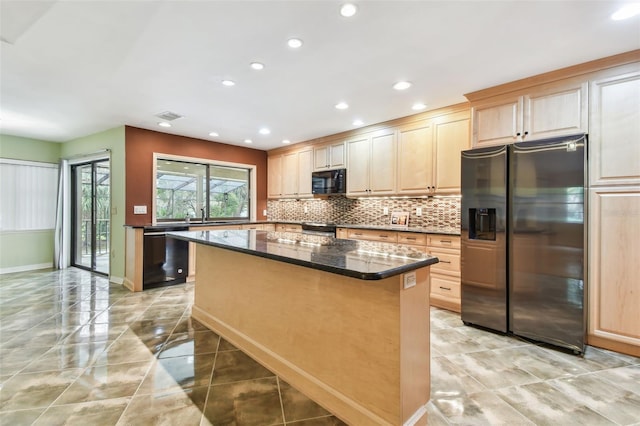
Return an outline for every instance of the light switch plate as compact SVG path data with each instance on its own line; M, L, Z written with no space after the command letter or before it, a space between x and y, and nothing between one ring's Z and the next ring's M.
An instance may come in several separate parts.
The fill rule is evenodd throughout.
M416 285L416 274L415 272L412 272L404 274L404 279L403 288L406 289L413 287Z
M388 207L384 207L383 210L383 215L387 215L389 214L389 210Z
M422 209L421 207L417 207L416 210L416 216L422 216Z
M145 205L134 205L134 214L147 214L147 206Z

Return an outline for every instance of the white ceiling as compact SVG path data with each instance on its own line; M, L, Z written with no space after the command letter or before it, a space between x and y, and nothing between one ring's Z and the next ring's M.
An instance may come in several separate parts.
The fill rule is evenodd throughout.
M464 101L463 94L532 75L640 48L640 17L614 22L609 17L624 1L356 1L360 12L352 19L339 16L340 1L205 1L174 0L164 1L122 0L100 1L68 1L0 0L1 29L0 131L5 134L62 142L126 124L148 129L245 146L244 139L252 139L251 147L264 150L282 146L282 139L298 142L351 129L357 117L366 125L413 114L410 105L419 100L432 109ZM156 114L169 110L184 116L169 129L158 128ZM399 80L410 80L414 85L403 93L392 90L392 84ZM293 36L301 38L305 44L296 51L286 46L287 39ZM265 70L255 71L248 66L253 60L265 63ZM338 101L348 101L350 108L341 112L333 107ZM219 83L226 78L237 81L235 87L224 87ZM258 131L263 125L271 129L271 135L260 135ZM218 137L207 136L212 130L219 133Z

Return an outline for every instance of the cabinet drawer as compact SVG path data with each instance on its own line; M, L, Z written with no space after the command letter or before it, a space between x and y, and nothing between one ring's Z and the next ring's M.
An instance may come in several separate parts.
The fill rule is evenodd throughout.
M431 294L438 295L446 296L450 298L456 299L460 299L460 281L450 278L452 277L442 276L432 273L430 277L431 279Z
M250 229L257 230L263 230L263 225L261 224L246 224L241 226L241 229L246 230L252 230Z
M460 249L460 236L442 235L428 235L428 245L431 249L433 247L450 248L454 248Z
M400 244L418 245L425 246L427 245L427 236L428 235L424 234L405 232L397 232L397 242Z
M454 251L449 252L434 250L428 250L428 254L429 254L438 258L439 262L431 266L431 271L440 273L457 275L458 277L460 274L460 255L459 251L454 252Z
M301 225L293 224L279 224L276 226L276 230L280 232L301 232L302 230Z
M350 229L348 233L348 238L351 239L365 240L383 242L396 243L397 240L395 231L372 230Z

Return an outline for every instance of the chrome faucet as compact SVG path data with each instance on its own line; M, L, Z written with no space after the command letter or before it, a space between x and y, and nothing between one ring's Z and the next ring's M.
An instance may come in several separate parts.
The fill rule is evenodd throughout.
M202 223L206 222L205 221L205 208L201 208L200 211L201 209L201 215Z

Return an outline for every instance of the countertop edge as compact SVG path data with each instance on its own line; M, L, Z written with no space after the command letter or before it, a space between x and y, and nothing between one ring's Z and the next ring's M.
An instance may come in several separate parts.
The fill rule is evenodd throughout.
M389 269L382 272L374 273L364 273L348 269L339 268L279 255L262 252L244 248L231 246L203 240L169 232L167 236L178 239L224 249L263 258L274 260L305 267L363 280L380 280L415 270L438 263L439 261L437 257L432 256L428 258L414 263L410 265L405 265Z

